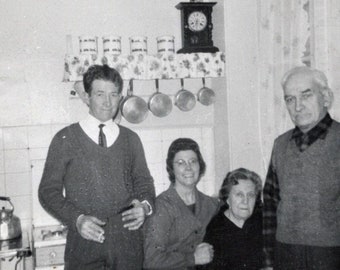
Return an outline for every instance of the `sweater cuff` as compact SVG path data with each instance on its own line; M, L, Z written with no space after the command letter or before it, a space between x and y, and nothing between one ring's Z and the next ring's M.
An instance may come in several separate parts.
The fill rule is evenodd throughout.
M148 216L152 215L153 211L153 209L151 205L147 200L143 200L141 203L145 205L147 206L145 207L149 210L147 211L146 212L146 216Z

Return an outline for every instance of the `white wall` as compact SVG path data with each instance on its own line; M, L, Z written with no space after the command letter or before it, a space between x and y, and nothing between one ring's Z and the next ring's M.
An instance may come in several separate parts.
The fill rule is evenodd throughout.
M66 35L70 34L73 38L73 43L77 43L77 36L84 34L95 35L99 37L109 34L116 34L122 36L122 54L129 54L129 37L135 35L144 35L148 37L148 45L149 53L156 53L156 37L167 34L175 36L175 46L178 50L181 46L180 21L180 12L174 7L179 1L160 1L156 0L146 1L119 0L111 1L104 0L100 1L39 1L35 0L25 1L1 1L0 62L0 78L2 93L2 98L6 98L6 104L0 108L0 126L6 126L36 124L43 124L72 122L82 116L83 112L78 105L78 101L70 100L67 94L72 88L72 83L61 83L63 76L63 61L66 50ZM198 107L190 114L184 116L193 123L208 122L213 124L213 107ZM136 84L135 94L148 96L155 90L153 81L146 81ZM178 80L161 81L161 90L166 90L168 94L174 95L180 87ZM186 80L185 85L196 93L201 86L201 80ZM165 125L173 123L173 118L180 119L182 114L175 110L168 122L156 123ZM219 4L215 9L223 11L223 5ZM223 29L220 35L214 35L223 41ZM6 89L11 89L8 94ZM222 17L223 12L219 11Z
M262 163L260 145L261 140L257 118L258 112L258 105L257 101L259 88L257 90L257 67L258 62L257 55L257 1L243 1L231 0L225 2L225 14L226 26L225 30L226 44L225 48L226 54L226 72L227 96L227 102L226 106L227 110L229 137L229 157L231 170L242 167L252 170L262 175L265 174L261 171Z

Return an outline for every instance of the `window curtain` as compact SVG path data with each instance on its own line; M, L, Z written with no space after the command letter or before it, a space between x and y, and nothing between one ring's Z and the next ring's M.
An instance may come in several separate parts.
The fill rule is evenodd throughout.
M267 171L274 139L281 134L293 127L286 109L283 98L283 93L280 82L283 75L286 71L295 66L310 65L310 49L309 45L310 27L308 12L309 8L309 0L257 0L258 32L258 58L259 63L258 76L258 85L259 93L257 102L259 110L258 115L259 136L260 136L263 167L264 176Z

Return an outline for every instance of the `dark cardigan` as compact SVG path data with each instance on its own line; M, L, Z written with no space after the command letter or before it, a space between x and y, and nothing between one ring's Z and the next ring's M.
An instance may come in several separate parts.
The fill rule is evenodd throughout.
M187 205L183 202L172 184L168 189L159 195L156 200L156 207L154 215L146 221L145 228L144 254L145 252L144 269L166 269L177 270L194 269L195 265L194 256L194 252L197 245L201 243L205 232L205 229L211 218L217 212L218 203L217 199L208 196L197 190L196 195L195 212L193 213Z

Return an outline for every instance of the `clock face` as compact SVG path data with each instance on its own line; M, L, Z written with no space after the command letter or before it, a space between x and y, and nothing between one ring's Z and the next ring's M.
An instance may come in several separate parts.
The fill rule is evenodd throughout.
M195 11L191 13L190 14L188 17L188 25L190 30L198 32L204 30L207 25L207 18L205 14L199 11Z

